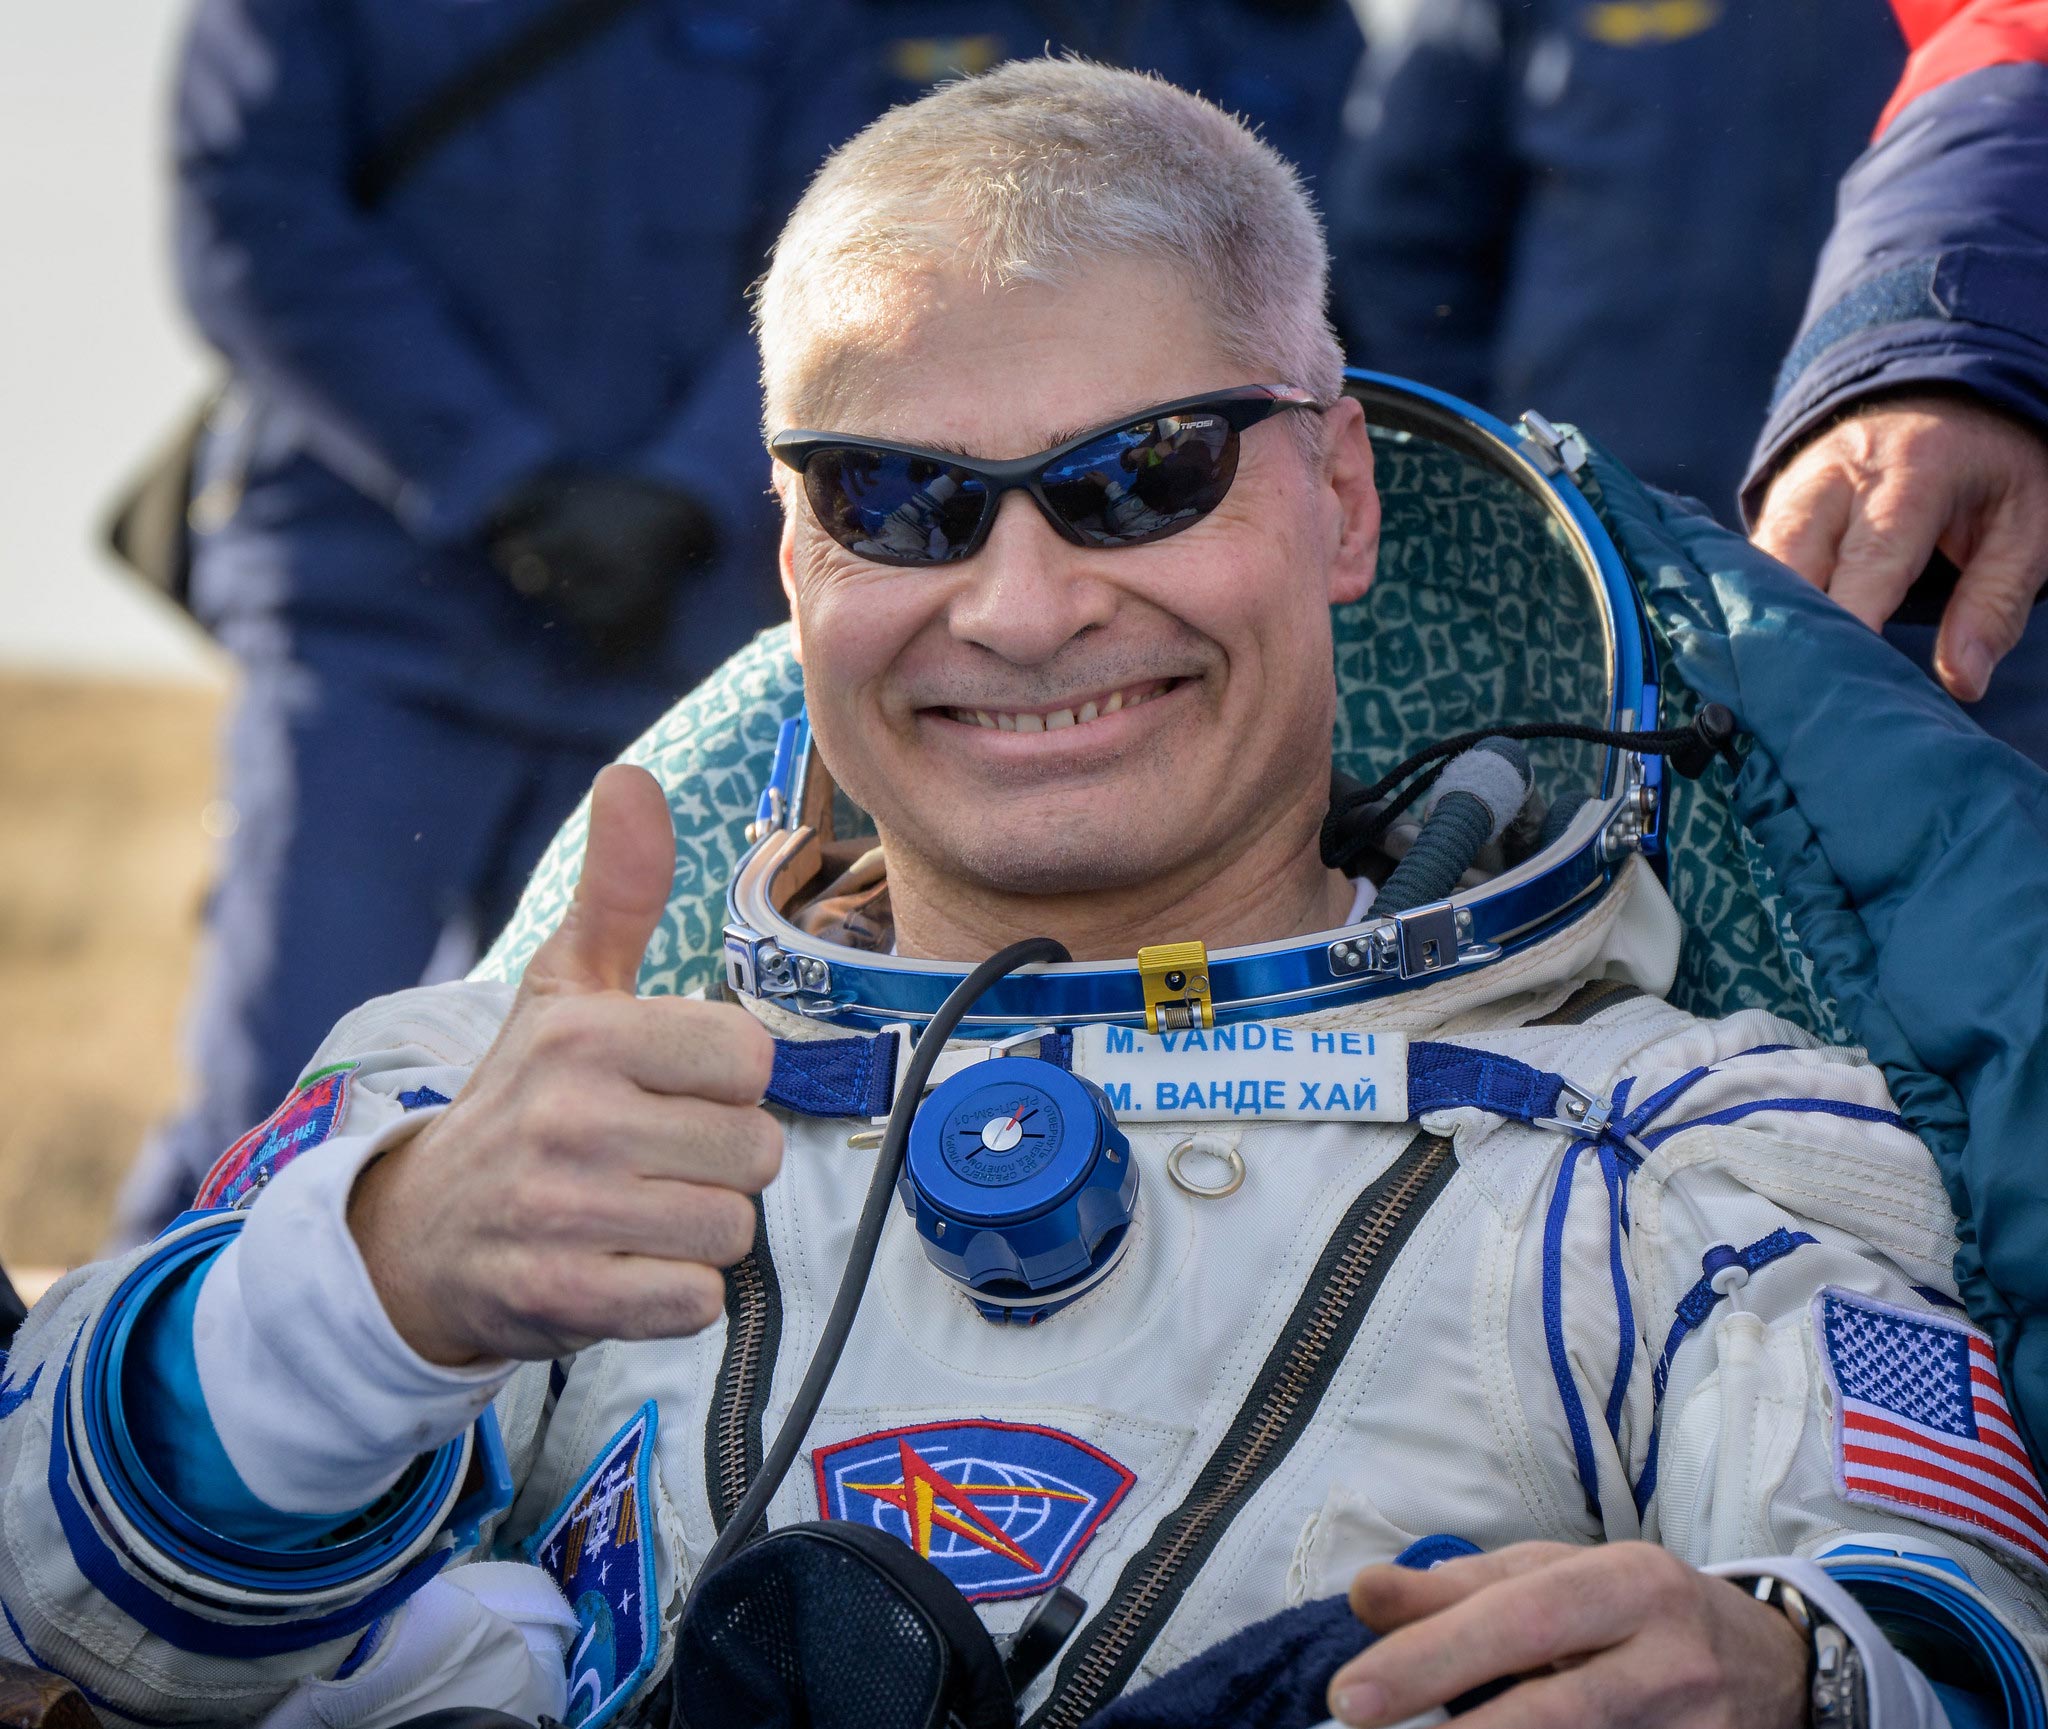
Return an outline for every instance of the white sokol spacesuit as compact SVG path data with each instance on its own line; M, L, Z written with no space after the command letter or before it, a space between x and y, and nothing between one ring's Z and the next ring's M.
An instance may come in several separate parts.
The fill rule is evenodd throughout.
M2048 1515L1950 1278L1955 1226L1931 1157L1899 1121L1877 1070L1760 1011L1709 1024L1665 1005L1680 929L1661 887L1637 862L1588 914L1516 955L1394 997L1275 1020L1296 1033L1406 1035L1515 1057L1631 1114L1625 1144L1455 1106L1409 1122L1270 1119L1125 1122L1141 1193L1122 1257L1086 1294L1033 1327L994 1325L930 1262L908 1216L894 1207L854 1333L770 1522L836 1517L876 1522L921 1546L1001 1631L1058 1580L1088 1599L1092 1615L1024 1704L1058 1726L1286 1605L1342 1591L1362 1564L1519 1542L1646 1538L1716 1572L1792 1577L1861 1647L1882 1729L1944 1721L1935 1693L1857 1607L1910 1601L2025 1698L2048 1651ZM688 1340L596 1345L570 1362L446 1372L415 1358L387 1323L342 1222L353 1175L455 1095L512 1001L509 987L466 983L379 999L344 1020L315 1060L332 1073L268 1128L253 1206L194 1217L144 1253L75 1275L39 1307L16 1343L0 1411L2 1651L60 1669L89 1688L110 1720L384 1724L447 1702L615 1720L665 1667L683 1594L804 1371L845 1260L874 1155L848 1143L864 1122L794 1116L754 1256L731 1277L726 1323ZM157 1290L176 1288L222 1496L273 1516L270 1548L208 1546L147 1490L149 1448L200 1449L190 1435L130 1445L119 1395ZM1202 1195L1168 1177L1168 1153L1196 1132L1244 1173L1233 1193ZM840 1036L756 1002L778 1038ZM182 1334L154 1345L156 1373L176 1380ZM184 1287L149 1268L203 1267ZM325 1535L292 1551L293 1520Z

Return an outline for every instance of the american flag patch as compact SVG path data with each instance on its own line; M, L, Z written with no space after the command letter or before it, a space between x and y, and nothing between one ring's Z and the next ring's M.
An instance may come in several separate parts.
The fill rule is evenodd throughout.
M1834 1471L1838 1493L1852 1503L1879 1505L1992 1544L2039 1570L2048 1572L2048 1504L2014 1425L1987 1336L1960 1320L1902 1308L1831 1287L1814 1298L1814 1325L1834 1396Z

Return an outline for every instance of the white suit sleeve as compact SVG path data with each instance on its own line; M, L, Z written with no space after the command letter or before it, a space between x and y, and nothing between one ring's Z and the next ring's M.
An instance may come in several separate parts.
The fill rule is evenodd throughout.
M1598 1494L1611 1535L1642 1535L1714 1571L1788 1576L1860 1641L1877 1729L1910 1729L1946 1721L1936 1695L1949 1687L1995 1703L2017 1722L2043 1710L2042 1659L2048 1652L2048 1504L2006 1409L1990 1343L1964 1316L1953 1287L1954 1223L1931 1156L1904 1123L1875 1068L1754 1012L1694 1028L1639 1057L1616 1106L1617 1133L1582 1159L1608 1179L1579 1182L1568 1199L1579 1252L1615 1267L1605 1365L1577 1395L1605 1477ZM1879 1630L1908 1639L1913 1663L1873 1643ZM1603 1348L1588 1343L1577 1356L1600 1362Z
M530 1366L506 1389L507 1367L445 1372L419 1361L389 1327L340 1220L348 1180L365 1160L451 1099L494 1034L512 994L505 987L461 985L380 1000L343 1022L294 1096L222 1157L196 1209L151 1245L68 1277L36 1307L0 1364L0 1653L64 1675L79 1685L104 1721L253 1722L318 1688L332 1722L352 1721L345 1699L435 1700L435 1681L416 1661L425 1627L457 1622L510 1709L545 1706L563 1614L536 1568L486 1576L458 1563L485 1552L515 1489L497 1419L516 1425L512 1456L531 1457L534 1425L544 1420L545 1365ZM184 1465L221 1486L198 1517L174 1495ZM292 1541L294 1519L323 1534L348 1509L359 1514L343 1540ZM253 1537L207 1523L240 1504L261 1512ZM198 1419L164 1428L162 1405ZM189 1314L182 1341L164 1321ZM166 1363L180 1386L155 1385Z

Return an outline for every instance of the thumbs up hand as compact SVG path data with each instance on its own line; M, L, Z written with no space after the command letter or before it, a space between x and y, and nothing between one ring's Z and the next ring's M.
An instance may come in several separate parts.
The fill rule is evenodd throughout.
M651 1338L696 1333L723 1312L723 1268L742 1258L753 1241L756 1195L780 1168L782 1129L759 1104L771 1074L773 1039L750 1015L735 1006L634 995L640 961L665 908L673 865L673 832L664 795L645 770L613 765L595 782L583 871L563 922L531 959L510 1015L455 1102L419 1134L367 1168L351 1195L349 1224L391 1322L427 1360L452 1366L487 1358L539 1359L563 1356L602 1338Z

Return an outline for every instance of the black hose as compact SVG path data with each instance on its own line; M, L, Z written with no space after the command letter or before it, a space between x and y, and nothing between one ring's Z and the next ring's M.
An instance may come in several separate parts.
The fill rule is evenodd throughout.
M950 992L916 1041L887 1122L871 1181L835 1299L810 1360L806 1375L753 1483L715 1541L693 1583L692 1599L703 1581L750 1539L802 1444L843 1351L871 1271L905 1155L909 1128L933 1067L960 1021L992 986L1026 964L1070 961L1069 951L1052 938L1034 937L1007 946L976 967Z

